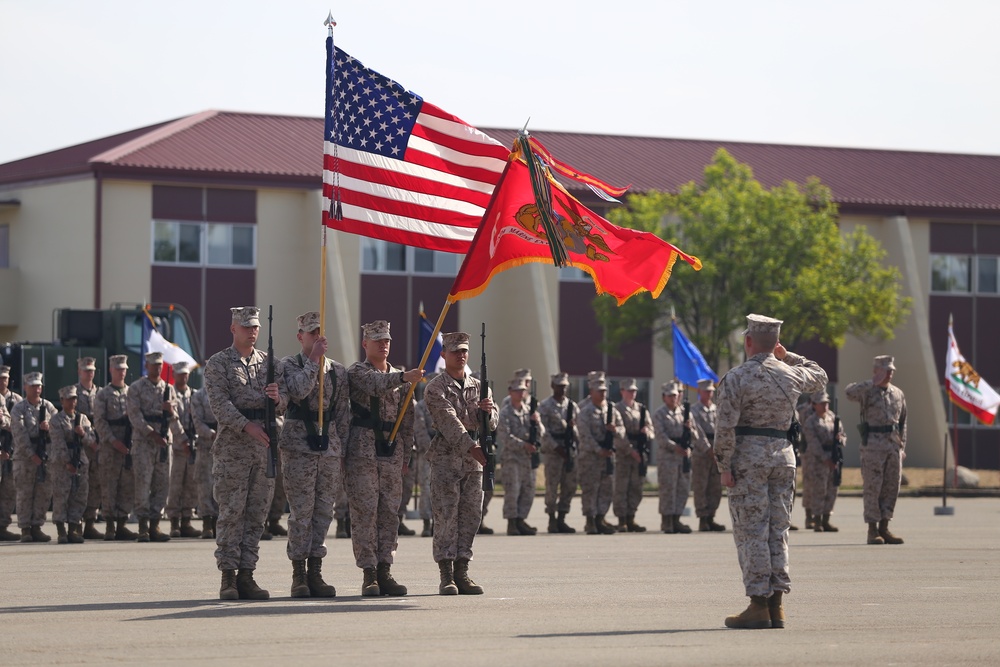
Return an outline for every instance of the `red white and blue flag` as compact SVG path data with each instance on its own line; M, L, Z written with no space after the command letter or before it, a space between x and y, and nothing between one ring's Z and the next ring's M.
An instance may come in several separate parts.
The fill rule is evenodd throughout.
M335 229L387 241L439 251L467 253L510 151L497 141L375 71L333 45L332 37L327 39L328 66L324 149L323 224Z
M1000 403L1000 396L975 370L960 352L954 333L952 319L949 318L948 336L949 345L946 357L945 382L950 401L970 413L983 424L993 425Z

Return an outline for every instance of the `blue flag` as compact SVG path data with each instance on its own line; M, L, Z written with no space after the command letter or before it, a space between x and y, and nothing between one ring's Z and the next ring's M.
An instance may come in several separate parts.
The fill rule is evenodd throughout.
M429 355L423 369L426 373L430 373L440 371L444 366L444 360L441 355L443 348L443 336L439 333L436 339ZM419 318L418 353L422 355L427 346L434 329L434 325L427 317L422 309L419 313Z
M688 386L696 387L699 380L709 379L717 383L720 378L713 372L696 346L688 340L674 321L672 325L673 333L673 355L675 376Z

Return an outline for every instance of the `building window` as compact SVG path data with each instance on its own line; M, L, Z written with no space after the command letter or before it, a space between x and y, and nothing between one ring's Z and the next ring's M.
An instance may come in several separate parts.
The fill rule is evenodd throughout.
M455 276L463 259L462 255L405 246L385 241L365 237L361 239L362 271L377 273L393 272L426 275Z
M9 261L10 251L9 253L10 225L8 224L0 225L0 269L5 268L9 268L10 265Z
M588 282L592 280L589 274L582 270L574 267L564 267L559 269L559 280L566 282Z
M971 266L970 257L966 256L946 255L931 255L931 292L960 293L971 293Z
M1000 290L998 287L998 257L977 257L977 271L976 292L986 294L997 294Z
M157 264L172 264L232 267L255 267L256 260L255 226L251 225L165 221L155 220L153 224L153 238L152 261Z

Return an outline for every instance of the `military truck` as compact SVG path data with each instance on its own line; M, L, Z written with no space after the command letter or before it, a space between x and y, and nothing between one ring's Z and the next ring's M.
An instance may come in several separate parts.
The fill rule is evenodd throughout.
M0 355L3 363L11 367L10 388L23 395L23 374L36 371L44 373L44 396L58 406L58 388L78 382L77 358L94 357L96 361L95 385L102 386L108 383L108 358L117 354L127 354L129 367L125 382L130 383L142 376L143 364L144 320L149 322L141 304L114 303L111 308L98 310L56 309L53 313L53 340L49 342L29 342L7 343L0 345ZM184 350L200 363L204 361L191 316L181 305L156 303L145 306L161 335ZM193 388L201 387L201 368L192 372L189 382Z

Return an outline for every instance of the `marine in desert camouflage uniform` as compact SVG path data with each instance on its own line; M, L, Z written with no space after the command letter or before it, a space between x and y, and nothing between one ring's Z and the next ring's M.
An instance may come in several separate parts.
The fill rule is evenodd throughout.
M714 445L717 417L717 410L714 402L715 386L711 378L698 381L699 401L691 407L691 415L704 437L704 447L694 448L692 452L691 479L696 515L699 519L699 532L725 531L725 526L715 522L715 516L721 501L722 494L720 476L714 453Z
M88 451L97 440L87 415L77 410L77 386L71 385L60 388L59 393L62 408L50 422L50 431L52 448L49 457L49 471L52 476L53 499L52 504L52 519L57 529L57 543L83 543L84 537L81 526L89 492L89 479L88 475L89 461ZM77 489L73 488L75 478Z
M202 520L201 539L215 539L215 525L218 515L218 504L214 497L214 488L212 476L212 469L214 460L213 447L218 428L218 424L208 400L207 393L203 387L193 393L191 401L192 415L198 440L195 464L195 475L197 487L198 513Z
M903 540L889 531L889 522L892 518L899 490L907 436L905 394L891 382L896 369L892 355L880 355L873 359L873 379L848 385L845 390L848 400L861 403L862 439L860 453L863 487L864 519L868 526L868 544L902 544Z
M551 376L550 385L553 393L539 404L538 413L545 428L542 438L542 457L545 479L545 508L549 518L548 533L576 533L575 529L565 523L577 485L576 457L579 445L579 435L577 429L578 408L565 393L570 384L567 373L558 373ZM571 431L569 439L571 452L566 450L567 428Z
M213 478L215 498L220 507L216 527L216 562L222 576L219 599L269 599L269 592L259 587L252 576L258 560L260 540L274 488L274 480L266 477L270 442L265 428L266 402L270 400L275 404L276 413L283 411L278 388L281 366L275 358L275 383L266 384L268 361L267 354L255 348L260 329L259 310L256 306L231 308L233 345L211 356L205 370L205 386L211 407L219 426L213 449Z
M604 379L592 374L596 378L589 382L589 401L581 407L577 424L580 438L580 449L578 462L582 504L582 510L586 520L586 534L612 534L618 531L604 519L611 506L613 494L614 471L607 472L607 460L613 460L615 454L614 447L605 448L603 444L609 432L615 438L625 438L625 429L621 414L607 399L607 385ZM611 414L611 423L607 423L609 410Z
M188 384L191 368L187 361L179 361L173 365L175 400L174 404L175 412L174 417L170 422L172 441L169 483L166 507L166 514L171 523L170 537L196 538L201 536L201 532L192 526L191 522L198 499L197 459L198 453L197 427L194 420L192 406L193 390ZM195 461L190 460L192 446L194 447Z
M127 527L127 520L134 507L134 476L132 471L131 442L132 427L127 412L127 399L129 388L125 381L128 368L126 355L114 355L109 358L109 383L98 391L94 406L94 426L100 442L99 449L102 464L101 468L103 497L102 502L106 525L105 540L136 540L138 535Z
M99 443L96 438L88 443L88 495L83 517L84 525L82 534L85 539L102 539L105 535L95 527L103 495L100 466ZM76 410L86 416L93 428L94 420L94 406L99 388L94 383L96 372L96 359L92 357L78 358L78 382L75 386L78 398Z
M429 537L433 536L433 518L431 508L432 487L430 481L430 464L428 458L428 452L432 438L437 434L425 403L422 399L414 404L414 436L417 472L416 477L416 483L419 495L418 506L419 515L423 523L421 537Z
M128 416L132 425L133 441L132 451L136 501L135 512L139 522L138 542L164 542L170 540L170 535L159 530L161 514L166 501L169 484L169 455L164 461L162 452L170 447L169 421L175 418L176 393L161 377L164 356L159 352L149 352L145 358L147 375L131 385L127 396Z
M726 627L756 629L786 626L782 598L790 589L787 540L792 498L795 488L795 459L788 433L800 393L818 391L826 387L827 374L818 364L786 350L778 341L781 321L751 313L744 335L745 362L729 371L720 382L717 394L717 425L715 448L722 484L727 487L735 542L746 594L752 600L746 611L725 619Z
M508 385L508 402L500 409L497 433L498 458L502 466L502 476L505 493L504 497L503 514L508 523L507 535L535 535L538 529L527 524L526 520L534 500L536 480L536 472L532 465L532 456L537 450L537 446L531 442L531 432L534 424L535 440L540 446L540 439L545 430L537 411L532 413L526 399L528 387L523 378L514 377Z
M42 397L43 375L37 372L25 374L23 381L25 398L14 406L11 412L11 426L14 447L13 464L16 489L16 502L18 525L21 530L20 542L48 542L52 538L42 531L52 496L52 476L48 470L48 463L40 457L42 433L50 431L50 421L57 412L53 404ZM48 458L51 444L45 449L44 455Z
M654 415L657 450L656 455L659 492L659 511L661 515L661 532L668 534L680 533L685 534L691 533L691 528L680 521L689 496L691 484L691 471L684 472L684 462L696 450L707 451L707 442L694 419L689 418L685 424L684 411L680 398L681 388L678 382L670 382L662 385L661 391L664 405L659 408ZM691 448L685 449L680 443L686 426L691 430Z
M320 312L311 311L297 317L297 338L300 344L300 352L283 358L279 389L283 402L287 404L286 415L279 439L283 457L283 474L290 509L286 552L292 564L291 597L335 597L335 587L325 582L322 576L322 561L327 555L326 536L332 522L336 491L342 484L344 446L350 431L350 392L347 369L341 364L325 357L328 345L327 338L321 334ZM321 362L323 371L323 408L321 412L319 400Z
M483 467L487 461L479 441L486 436L481 431L484 413L488 414L487 425L492 430L498 426L498 412L488 388L486 399L480 399L480 380L465 374L469 348L469 334L462 332L454 332L443 335L442 356L445 360L445 371L428 383L424 395L426 403L437 432L431 443L429 453L433 492L432 505L434 519L433 556L439 566L440 580L439 593L443 595L468 594L482 594L484 589L469 578L468 567L473 555L473 543L482 519L483 483Z
M0 369L0 439L4 447L0 450L0 503L0 541L19 541L21 535L7 530L11 523L15 507L16 493L12 460L13 450L13 437L10 425L10 412L16 403L24 399L18 394L9 389L10 366L2 365Z
M834 483L834 473L837 467L833 460L833 447L845 444L846 440L842 424L835 434L834 429L836 416L829 408L830 398L824 390L811 395L813 410L803 425L803 439L805 447L802 453L803 473L803 491L810 494L809 498L804 498L803 503L815 511L814 532L838 532L838 528L829 522L837 496L838 488Z
M409 455L413 440L413 414L407 409L394 441L390 441L391 432L403 405L410 383L419 381L423 375L423 369L397 370L387 361L392 341L388 321L378 320L363 326L363 346L367 359L352 364L348 369L351 405L353 416L345 461L345 484L350 504L352 543L357 566L363 570L362 596L402 596L407 594L407 588L397 582L390 573L398 540L398 510L401 496L403 458Z
M616 452L613 508L618 521L616 529L620 532L645 532L646 528L635 523L635 516L641 500L649 449L654 441L655 432L652 417L641 403L635 400L639 388L635 379L630 378L623 381L620 387L623 399L614 405L622 416L626 432L625 437L616 439L614 448ZM645 449L647 453L641 453L639 449Z

